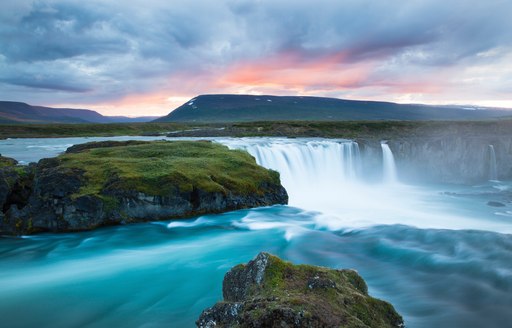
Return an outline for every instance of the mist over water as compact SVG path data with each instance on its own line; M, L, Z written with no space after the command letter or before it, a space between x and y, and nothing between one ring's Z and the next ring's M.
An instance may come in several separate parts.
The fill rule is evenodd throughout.
M349 140L329 140L254 138L220 139L216 140L233 148L246 149L260 165L280 172L282 183L290 195L289 205L320 212L315 218L316 224L332 229L367 227L382 224L404 224L422 228L475 229L512 233L511 222L495 214L495 208L484 206L483 200L475 204L473 197L460 197L459 193L492 197L493 193L506 190L507 186L498 182L480 186L464 187L465 191L460 191L457 186L438 185L416 186L400 183L392 151L386 143L382 143L382 165L373 169L381 174L380 181L370 182L365 179L365 175L373 175L362 170L360 151L357 143Z
M246 149L262 165L279 171L290 198L290 206L278 206L204 216L193 219L114 227L73 234L45 234L21 238L0 238L0 318L9 327L118 327L192 327L200 312L221 299L222 277L232 265L250 260L260 251L267 251L294 262L355 269L367 280L371 294L391 302L404 317L408 327L506 327L512 320L512 210L509 201L512 190L510 183L493 181L471 186L443 185L408 185L401 181L399 168L392 180L390 170L394 168L391 149L382 145L382 164L373 168L383 176L377 181L369 182L361 164L360 150L357 143L347 140L253 138L234 139L219 138L215 140L234 148ZM123 138L21 139L0 141L0 153L27 161L34 161L44 156L53 156L74 143L103 139L123 140ZM488 207L488 201L501 201L506 207Z

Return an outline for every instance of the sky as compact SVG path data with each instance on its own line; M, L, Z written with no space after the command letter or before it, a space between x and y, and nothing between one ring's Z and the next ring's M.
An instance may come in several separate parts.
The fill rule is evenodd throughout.
M512 0L292 0L171 0L51 0L47 1L3 0L0 4L0 100L20 101L35 105L94 109L103 114L133 116L164 115L196 95L219 93L323 96L351 99L393 101L402 103L463 104L512 108Z

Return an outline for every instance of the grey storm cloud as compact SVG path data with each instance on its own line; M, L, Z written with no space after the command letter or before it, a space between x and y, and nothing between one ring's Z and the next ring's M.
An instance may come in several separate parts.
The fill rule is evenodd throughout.
M66 58L82 55L90 55L106 53L116 53L128 51L127 40L118 38L116 34L109 34L105 29L113 27L105 25L111 23L106 14L98 10L85 10L64 2L50 7L40 5L36 5L28 12L13 26L2 26L1 31L2 44L0 48L3 55L11 62L28 62Z
M83 93L91 90L90 89L66 83L62 83L62 80L56 80L47 78L43 80L31 77L23 76L10 79L4 79L1 81L14 85L23 86L33 88L52 90L63 91L77 93Z
M1 85L22 86L36 91L52 89L72 93L86 94L93 100L106 100L136 92L142 92L165 85L167 77L184 72L191 75L203 72L217 72L239 62L263 59L286 52L296 53L304 60L342 52L346 54L345 60L355 63L368 60L390 60L386 73L393 74L393 66L397 71L459 64L465 61L489 62L496 59L480 55L498 48L508 50L512 49L512 21L509 16L512 11L512 2L508 0L467 1L459 0L446 0L379 1L367 0L267 1L263 0L189 1L138 0L134 1L98 1L58 0L38 1L20 0L15 3L2 2L0 6L0 97L8 96L1 89Z
M288 2L273 2L265 6L251 6L247 13L244 6L234 11L243 17L249 39L265 43L266 38L272 38L275 46L308 52L327 52L347 50L355 61L374 56L391 55L415 46L426 46L434 55L432 64L442 64L441 57L450 62L455 59L467 57L503 44L510 46L512 42L512 34L507 32L512 26L510 15L512 8L512 1L445 1L426 0L422 1L341 1L295 2L293 6Z

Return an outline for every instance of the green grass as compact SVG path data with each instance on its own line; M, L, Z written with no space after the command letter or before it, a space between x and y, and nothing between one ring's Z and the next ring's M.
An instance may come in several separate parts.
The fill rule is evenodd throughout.
M261 184L266 183L272 183L279 184L279 176L277 172L265 169L257 165L253 157L244 151L236 150L229 150L226 146L206 141L177 141L173 142L155 141L140 144L88 149L81 152L64 154L59 157L61 164L64 168L77 168L84 171L87 182L74 197L89 195L100 195L108 183L115 189L139 191L148 195L159 196L167 195L177 187L180 192L191 192L194 188L209 192L219 192L224 193L233 192L244 194L261 192Z

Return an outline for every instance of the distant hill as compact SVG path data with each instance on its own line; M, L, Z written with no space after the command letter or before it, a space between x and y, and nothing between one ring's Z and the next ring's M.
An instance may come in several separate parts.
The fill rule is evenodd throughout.
M255 121L282 121L299 120L322 121L361 120L458 120L495 118L508 116L512 118L512 110L504 110L463 106L432 106L412 104L401 104L386 102L345 100L334 98L289 96L280 96L226 95L220 94L218 95L201 95L190 100L176 109L166 116L159 118L154 122L232 122Z
M20 102L0 101L0 124L33 123L102 123L147 122L155 119L157 117L139 117L133 118L121 116L104 116L92 110L63 108L56 108L37 106L33 106Z

